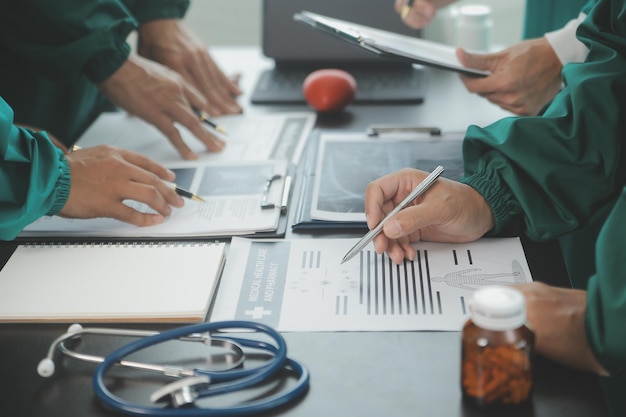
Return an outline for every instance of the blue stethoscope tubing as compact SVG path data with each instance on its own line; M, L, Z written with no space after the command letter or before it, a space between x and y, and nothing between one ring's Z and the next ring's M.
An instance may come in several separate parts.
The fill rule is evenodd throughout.
M299 362L287 357L287 347L284 338L276 331L270 327L260 323L234 320L185 326L163 332L131 342L109 354L97 368L93 378L93 388L97 397L107 407L115 411L141 416L185 417L208 416L237 416L268 411L289 403L301 397L307 391L310 378L308 370ZM222 408L180 408L143 406L129 402L116 396L105 386L104 379L108 371L127 356L143 349L166 341L183 337L190 334L217 331L227 329L251 330L268 335L276 345L262 341L244 338L219 336L246 347L270 352L274 357L265 364L251 369L224 371L195 370L198 375L210 376L208 387L197 390L197 398L201 398L249 388L270 378L282 369L290 369L299 377L294 386L285 391L263 399Z

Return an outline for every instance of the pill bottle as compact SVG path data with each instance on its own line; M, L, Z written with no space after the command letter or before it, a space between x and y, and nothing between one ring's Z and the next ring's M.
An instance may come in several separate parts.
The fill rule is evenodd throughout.
M492 42L493 22L491 9L488 5L474 4L468 4L459 8L457 20L457 46L471 51L482 52L489 52L492 46Z
M482 409L508 409L528 404L530 400L533 384L534 333L526 324L525 298L521 292L511 287L503 286L489 286L475 292L469 304L470 317L463 327L462 336L461 385L464 401Z

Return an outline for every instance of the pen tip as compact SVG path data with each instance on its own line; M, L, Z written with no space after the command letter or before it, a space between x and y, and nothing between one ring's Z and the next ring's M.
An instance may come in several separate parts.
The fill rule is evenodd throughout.
M225 135L227 135L228 134L226 130L222 127L221 126L217 126L215 127L216 131L217 131Z

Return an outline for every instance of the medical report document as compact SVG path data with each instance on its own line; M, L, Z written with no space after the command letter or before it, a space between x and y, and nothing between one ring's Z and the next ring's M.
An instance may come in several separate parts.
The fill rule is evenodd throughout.
M508 285L533 281L519 238L485 238L475 242L454 244L422 242L415 244L416 259L396 266L385 254L378 255L371 244L350 261L340 264L343 257L358 239L318 239L256 240L233 237L225 267L211 314L211 320L253 320L272 326L281 331L459 331L468 317L468 304L474 291L487 285Z

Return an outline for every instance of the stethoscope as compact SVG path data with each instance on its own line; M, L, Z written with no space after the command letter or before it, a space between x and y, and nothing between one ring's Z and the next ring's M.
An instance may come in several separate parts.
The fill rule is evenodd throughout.
M61 335L51 343L46 358L42 359L37 368L39 375L47 378L55 372L54 355L57 349L66 355L75 359L99 364L93 377L93 389L99 400L111 410L134 415L185 417L204 416L236 416L272 410L300 398L308 389L309 379L308 370L298 362L287 357L287 347L284 338L271 327L259 323L244 321L226 321L185 326L162 332L135 330L96 328L83 328L79 325L72 325L65 334ZM136 352L169 340L195 341L230 352L228 369L217 371L197 368L187 369L181 367L129 361L124 358ZM178 379L155 391L149 398L154 403L168 402L169 407L155 407L139 405L125 400L117 396L106 387L104 379L108 371L115 365L155 372ZM295 374L297 381L289 388L279 393L256 400L225 407L204 408L196 406L195 401L202 398L230 393L252 387L270 379L283 369ZM105 357L76 352L68 348L65 343L87 334L96 335L142 337L119 348ZM271 358L257 367L245 369L241 366L245 360L244 348L264 351L270 353ZM225 332L238 330L250 330L268 336L273 343L260 340L219 335L214 337L211 332Z

